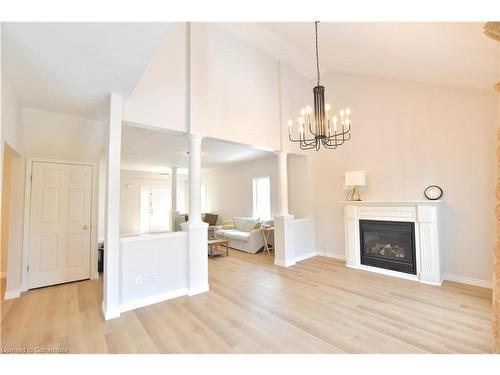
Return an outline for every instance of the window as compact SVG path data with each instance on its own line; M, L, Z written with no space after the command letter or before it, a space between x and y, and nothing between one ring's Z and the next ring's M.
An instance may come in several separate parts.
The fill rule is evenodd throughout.
M270 220L271 218L270 188L270 177L261 177L259 178L254 178L252 182L253 182L253 216L255 219L259 218L262 220Z
M207 190L207 186L208 185L204 184L202 185L201 186L201 212L204 213L208 212L208 201Z

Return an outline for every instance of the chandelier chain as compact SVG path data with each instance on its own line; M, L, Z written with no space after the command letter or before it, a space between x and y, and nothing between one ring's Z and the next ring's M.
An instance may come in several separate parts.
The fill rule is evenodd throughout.
M319 21L315 21L315 37L316 55L316 59L317 77L317 84L319 87L320 83L320 76L319 61L318 42L318 25Z

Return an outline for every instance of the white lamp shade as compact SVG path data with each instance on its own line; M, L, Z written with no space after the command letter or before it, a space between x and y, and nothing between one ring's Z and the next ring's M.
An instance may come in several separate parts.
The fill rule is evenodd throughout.
M365 186L366 184L366 178L365 171L347 171L349 172L345 172L345 180L344 185L347 186Z

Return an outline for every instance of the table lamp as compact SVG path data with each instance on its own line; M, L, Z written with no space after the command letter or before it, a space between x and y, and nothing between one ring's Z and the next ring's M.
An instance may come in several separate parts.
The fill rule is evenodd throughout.
M352 187L352 191L350 196L350 200L355 201L361 201L359 190L358 186L366 186L366 178L365 171L346 171L345 174L345 180L344 185L347 187Z

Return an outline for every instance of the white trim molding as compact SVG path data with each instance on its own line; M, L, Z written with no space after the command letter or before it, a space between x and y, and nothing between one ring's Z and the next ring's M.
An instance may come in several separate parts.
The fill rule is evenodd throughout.
M318 255L333 259L337 260L344 261L346 260L345 253L340 254L338 253L334 253L320 252L322 253L318 253Z
M467 277L458 275L446 274L443 275L443 280L465 284L491 289L492 289L492 281L488 280L484 280Z
M345 226L346 260L346 266L354 268L417 281L427 284L436 285L441 285L442 281L441 268L441 259L438 230L438 216L437 209L440 201L367 201L351 202L340 202L345 204L344 210ZM370 220L414 222L415 227L415 241L416 275L399 272L368 266L361 264L360 247L359 221L365 219Z
M131 301L120 305L120 311L121 313L154 304L162 302L183 296L188 295L188 288L183 288L159 294Z
M4 300L7 300L19 298L21 294L21 290L14 290L10 291L6 291L4 295Z
M313 251L311 252L310 252L300 255L295 258L295 262L299 262L319 255L317 251Z
M207 284L189 288L187 295L190 296L192 296L207 292L209 291L209 285L207 282Z

